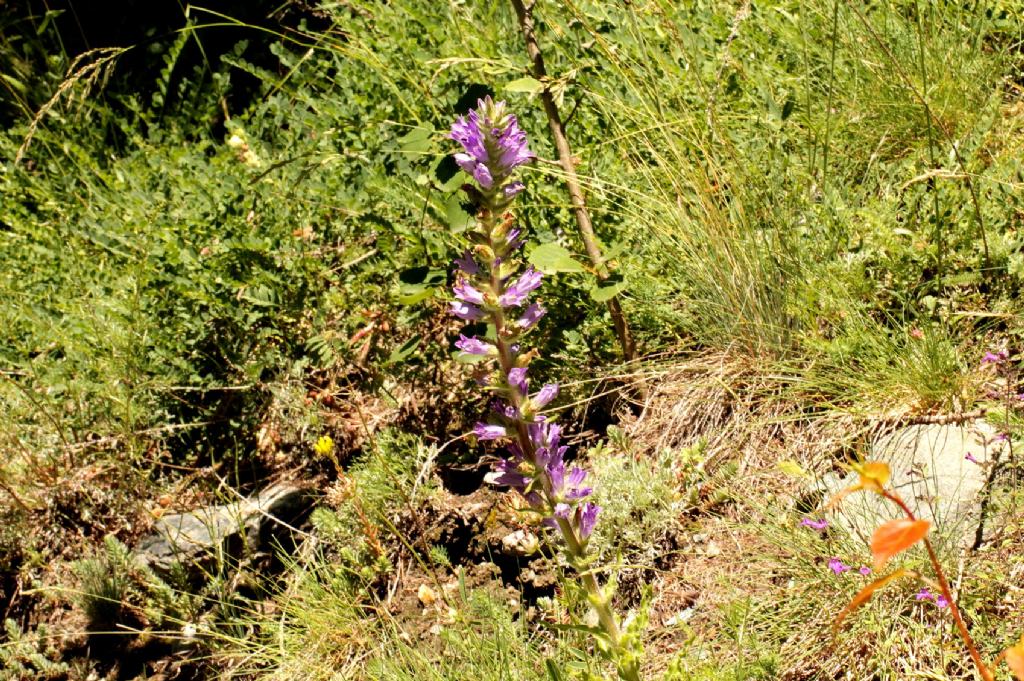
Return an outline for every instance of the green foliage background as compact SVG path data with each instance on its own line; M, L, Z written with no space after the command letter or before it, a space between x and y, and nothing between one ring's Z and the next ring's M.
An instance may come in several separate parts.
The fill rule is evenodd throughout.
M369 392L387 393L386 382L463 382L444 376L458 328L445 314L444 291L469 218L446 133L452 119L488 92L510 101L538 154L517 212L535 244L556 244L576 257L541 289L549 313L540 336L539 371L569 382L564 403L584 395L588 378L613 373L619 358L607 313L588 270L514 16L506 2L356 1L296 7L285 19L270 8L258 25L198 6L121 52L72 53L63 48L61 14L7 14L0 24L0 308L0 447L4 480L44 488L69 464L57 456L95 439L118 437L118 465L132 464L158 442L178 464L251 451L277 385L342 374ZM535 12L553 92L562 109L595 222L644 354L722 353L781 368L808 409L883 410L900 404L941 411L973 403L969 374L989 338L1019 336L1019 296L1024 277L1023 13L1016 2L770 0L764 3L564 0L538 3ZM354 335L383 318L389 329L362 364Z

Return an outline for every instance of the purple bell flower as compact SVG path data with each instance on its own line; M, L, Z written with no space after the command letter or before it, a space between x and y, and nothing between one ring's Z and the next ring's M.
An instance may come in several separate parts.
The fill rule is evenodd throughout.
M499 297L498 302L502 307L516 307L522 305L530 293L541 285L542 274L534 268L530 267L511 285L507 288L503 294Z
M476 305L482 305L485 301L483 293L473 287L465 278L461 278L453 288L453 292L458 299L464 302Z
M497 349L491 344L481 341L475 337L467 337L460 334L460 339L455 342L455 347L471 355L488 356L492 356L497 354Z
M480 269L479 266L473 258L471 251L467 249L461 258L455 259L454 262L459 269L467 275L474 276L480 273Z
M535 408L540 409L547 405L550 402L558 395L559 388L558 384L552 383L550 384L546 384L533 396L532 401Z
M601 509L598 505L590 502L586 502L577 508L578 524L580 534L583 539L589 538L596 524L597 516Z
M474 427L474 434L481 440L495 440L507 437L507 431L505 427L493 424L477 423Z
M476 306L459 300L450 301L450 311L454 316L467 321L477 321L484 318L484 312Z
M517 389L520 393L526 395L528 387L527 376L527 369L524 367L518 367L510 370L508 374L508 383Z
M545 315L546 310L537 303L531 303L524 311L516 323L521 328L524 330L531 328Z
M532 479L520 471L520 463L510 459L502 459L494 466L499 474L490 478L490 482L497 485L504 485L512 487L520 491L525 489Z

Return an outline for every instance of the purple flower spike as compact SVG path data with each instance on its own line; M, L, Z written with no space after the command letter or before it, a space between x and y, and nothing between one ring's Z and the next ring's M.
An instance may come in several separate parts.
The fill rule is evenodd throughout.
M524 367L518 367L510 370L508 374L508 380L509 384L519 390L520 394L526 394L528 385L527 380L527 369Z
M481 305L485 302L483 294L472 286L466 279L462 278L457 282L453 288L454 295L461 301L475 305Z
M828 563L828 568L833 571L834 574L838 575L843 573L852 569L851 567L845 564L837 557L832 557Z
M477 321L483 319L484 315L483 311L474 305L457 300L450 302L450 311L454 316L467 321Z
M581 538L586 539L591 535L596 523L597 518L600 508L597 504L587 502L578 507L577 511L578 519L578 525Z
M455 259L454 262L459 269L466 274L472 276L479 274L480 270L479 266L473 258L471 252L467 249L461 258Z
M525 133L520 129L515 116L505 114L505 102L494 102L488 97L478 101L478 107L463 117L459 117L451 128L450 138L460 143L465 151L455 155L455 160L464 171L471 174L485 190L489 190L497 184L501 184L515 168L532 160L534 156L529 150ZM513 183L501 190L507 199L522 190ZM496 158L491 156L488 149L496 152Z
M828 526L828 521L824 519L817 520L813 520L809 518L803 518L800 523L800 526L807 527L817 530L825 530Z
M474 246L457 259L451 313L462 320L488 323L493 330L489 338L460 335L455 344L460 351L489 358L473 376L487 388L492 412L486 422L476 423L472 431L478 441L500 440L508 452L484 478L488 483L510 487L520 495L546 526L553 528L562 539L572 566L588 561L588 540L594 530L601 507L587 500L593 489L585 485L588 473L580 466L567 466L565 458L568 447L560 443L561 428L540 412L559 395L559 384L547 383L531 395L528 367L539 351L521 347L523 337L545 314L545 308L529 299L542 283L542 273L526 264L520 252L526 238L509 209L515 198L526 188L513 171L534 159L516 117L506 112L505 103L486 98L452 125L450 137L463 147L454 157L463 172L473 177L476 189L465 187L479 205L478 217L469 240ZM592 578L583 583L606 634L616 641L615 617L599 584ZM637 676L634 663L621 663L619 672L625 679Z
M547 405L550 402L557 396L559 389L558 384L552 383L550 384L545 384L532 399L533 404L535 408L540 409Z
M481 440L495 440L507 437L506 427L498 425L481 423L477 423L474 427L474 434Z
M497 349L491 344L481 341L475 337L467 337L460 334L460 339L455 342L455 347L471 355L488 356L492 356L497 354Z
M506 290L499 298L499 304L503 307L514 307L522 305L525 301L529 293L539 287L542 279L542 274L534 268L530 267L511 285Z
M537 303L531 303L526 309L516 323L521 328L525 330L533 327L539 319L543 317L547 311Z

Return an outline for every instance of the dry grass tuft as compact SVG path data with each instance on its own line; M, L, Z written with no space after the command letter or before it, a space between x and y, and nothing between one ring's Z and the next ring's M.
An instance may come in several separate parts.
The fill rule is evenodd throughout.
M703 440L707 454L705 466L710 469L728 461L737 462L740 473L772 466L782 459L790 459L812 470L828 469L860 440L877 430L879 423L841 411L817 409L793 398L791 387L794 377L776 371L770 363L758 364L748 358L721 353L711 353L665 365L645 378L649 391L638 416L622 415L623 427L638 449L654 452L687 448Z

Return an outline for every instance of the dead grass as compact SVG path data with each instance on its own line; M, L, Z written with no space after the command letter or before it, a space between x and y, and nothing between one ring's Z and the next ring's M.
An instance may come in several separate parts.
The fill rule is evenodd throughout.
M623 426L637 452L678 451L705 441L705 485L713 484L726 503L692 513L681 547L653 581L651 671L661 671L671 655L683 650L684 667L695 673L703 668L694 651L732 671L708 678L747 678L749 662L760 659L782 679L971 678L961 643L944 613L912 600L918 586L908 583L893 587L859 612L833 637L831 620L867 579L854 574L834 575L826 568L829 556L840 555L868 562L868 550L858 539L837 534L824 538L798 525L804 511L813 510L821 500L807 497L814 478L838 470L843 462L863 452L869 442L911 422L947 417L916 413L912 406L871 416L808 406L808 400L792 400L793 377L723 353L667 364L647 380L648 394L638 416L623 415ZM1020 561L1007 553L1005 547L968 555L961 563L957 586L963 589L965 609L977 608L972 622L980 639L992 638L992 652L1009 642L999 621L1006 606L1001 594L1019 589L1022 569L1007 569ZM779 462L793 462L808 475L804 479Z

